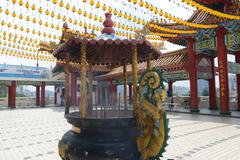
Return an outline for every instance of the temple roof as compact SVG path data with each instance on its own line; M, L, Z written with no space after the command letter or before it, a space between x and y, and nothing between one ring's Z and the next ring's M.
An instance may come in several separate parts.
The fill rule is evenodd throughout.
M152 58L154 58L155 59L159 57L161 53L157 48L153 47L149 41L141 39L142 40L130 39L118 39L114 40L110 39L86 39L74 37L68 41L54 51L53 54L57 59L65 59L68 54L69 54L70 61L79 63L82 61L80 60L81 54L80 49L82 44L86 44L87 48L87 60L88 60L92 61L93 65L117 65L121 64L124 59L127 63L131 63L132 57L132 46L136 45L137 46L138 58L138 62L142 62L146 60L147 56L148 53L152 54Z
M161 55L157 60L152 60L151 62L151 66L154 68L158 68L167 71L173 71L184 70L184 64L188 61L187 48L171 52L166 53ZM102 80L118 78L123 76L123 67L118 67L113 69L112 70L112 71L106 74L95 77L95 80L101 81ZM147 63L145 62L138 64L138 72L141 73L147 68ZM132 67L131 65L127 65L127 70L128 76L132 74Z

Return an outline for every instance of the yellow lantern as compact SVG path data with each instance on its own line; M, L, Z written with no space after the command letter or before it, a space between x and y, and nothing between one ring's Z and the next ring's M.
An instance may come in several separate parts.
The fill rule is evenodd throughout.
M70 16L69 21L69 23L72 23L72 20Z
M45 12L46 15L49 15L49 11L48 8Z
M12 0L12 3L15 4L17 0Z
M112 8L110 6L108 9L109 14L110 13L112 12Z
M102 10L105 11L106 10L106 6L105 3L102 7Z
M45 24L45 27L48 27L49 25L47 21Z
M38 23L40 24L38 25L42 25L43 23L41 19Z
M21 14L19 14L19 19L23 19L23 15Z
M19 27L15 24L14 27L15 30Z
M80 15L82 14L82 10L80 8L78 11L79 16Z
M115 9L114 8L113 14L116 15L118 14L117 10Z
M124 17L126 20L128 16L125 11L124 16Z
M128 19L131 20L132 18L131 14L130 16L129 14Z
M90 0L90 5L94 6L92 5L94 5L94 0Z
M142 7L144 6L144 2L142 0L139 2L139 6Z
M30 17L28 15L26 18L26 21L30 21Z
M6 8L5 14L8 15L10 14L9 10L7 9Z
M23 1L21 0L19 2L20 7L21 6L23 5Z
M20 29L22 31L25 29L21 26Z
M100 6L101 6L99 2L97 2L96 7L96 8L100 8Z
M98 18L95 14L94 19L96 22L98 19Z
M34 29L32 30L32 34L35 34L36 33Z
M147 8L149 8L149 3L147 2L145 2L145 8L149 9Z
M31 7L32 10L35 10L36 8L34 3Z
M12 14L13 17L17 17L16 16L15 10Z
M51 15L52 19L55 15L55 14L52 10Z
M118 14L119 17L122 17L122 13L121 10Z
M28 2L25 4L26 9L27 7L27 10L30 6Z
M61 15L59 14L58 13L57 19L61 19Z
M27 28L26 31L28 34L30 32L29 28Z
M133 0L133 3L136 4L137 2L137 0Z
M68 2L67 5L65 7L68 11L70 8L70 6Z
M2 7L0 7L0 14L2 11Z
M59 4L60 7L63 7L64 5L63 1L62 0Z
M77 25L77 20L75 18L74 23L74 25Z
M86 17L87 16L87 12L85 11L84 10L83 16Z
M57 0L53 0L51 1L55 4L57 4Z
M72 11L72 12L76 12L76 10L75 6L73 6Z
M11 23L10 22L6 25L10 28L11 27Z
M103 20L101 16L99 19L99 22L102 22Z
M154 6L152 4L149 9L151 10L149 11L153 11L154 10Z
M81 26L82 26L82 22L80 21L78 25Z
M39 13L42 13L42 9L41 6L38 10Z
M63 21L66 21L66 17L64 15L62 18Z
M92 17L92 13L90 13L88 17L90 18L88 19L92 19L93 15Z

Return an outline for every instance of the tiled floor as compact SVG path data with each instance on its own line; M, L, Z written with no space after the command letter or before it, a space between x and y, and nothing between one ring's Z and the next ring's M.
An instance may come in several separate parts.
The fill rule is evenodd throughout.
M52 107L52 108L19 109L15 110L6 110L0 111L0 160L60 160L57 148L58 141L62 136L70 127L70 126L63 117L63 108ZM174 159L179 160L183 159L190 160L240 160L240 119L234 118L214 117L199 115L195 115L176 113L167 113L170 120L170 129L171 127L169 145L164 155L163 159Z

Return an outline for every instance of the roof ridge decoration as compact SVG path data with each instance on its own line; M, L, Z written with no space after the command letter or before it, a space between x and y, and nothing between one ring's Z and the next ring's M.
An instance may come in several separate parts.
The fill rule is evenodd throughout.
M192 0L180 0L185 3L186 3L186 4L196 8L199 10L201 10L208 13L209 14L222 18L234 20L240 20L240 16L238 15L233 15L225 13L220 12L209 8L202 5Z

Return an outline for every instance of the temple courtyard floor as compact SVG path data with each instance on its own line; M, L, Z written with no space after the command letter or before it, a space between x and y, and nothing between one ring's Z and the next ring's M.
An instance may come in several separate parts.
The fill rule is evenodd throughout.
M0 160L60 160L57 147L59 140L66 131L71 127L64 118L63 113L64 109L61 107L49 107L47 108L31 108L23 109L1 110L0 113ZM167 160L213 160L240 160L240 119L236 118L212 116L187 114L179 113L169 112L167 117L171 120L169 124L171 129L170 133L169 146L167 147L162 159Z

